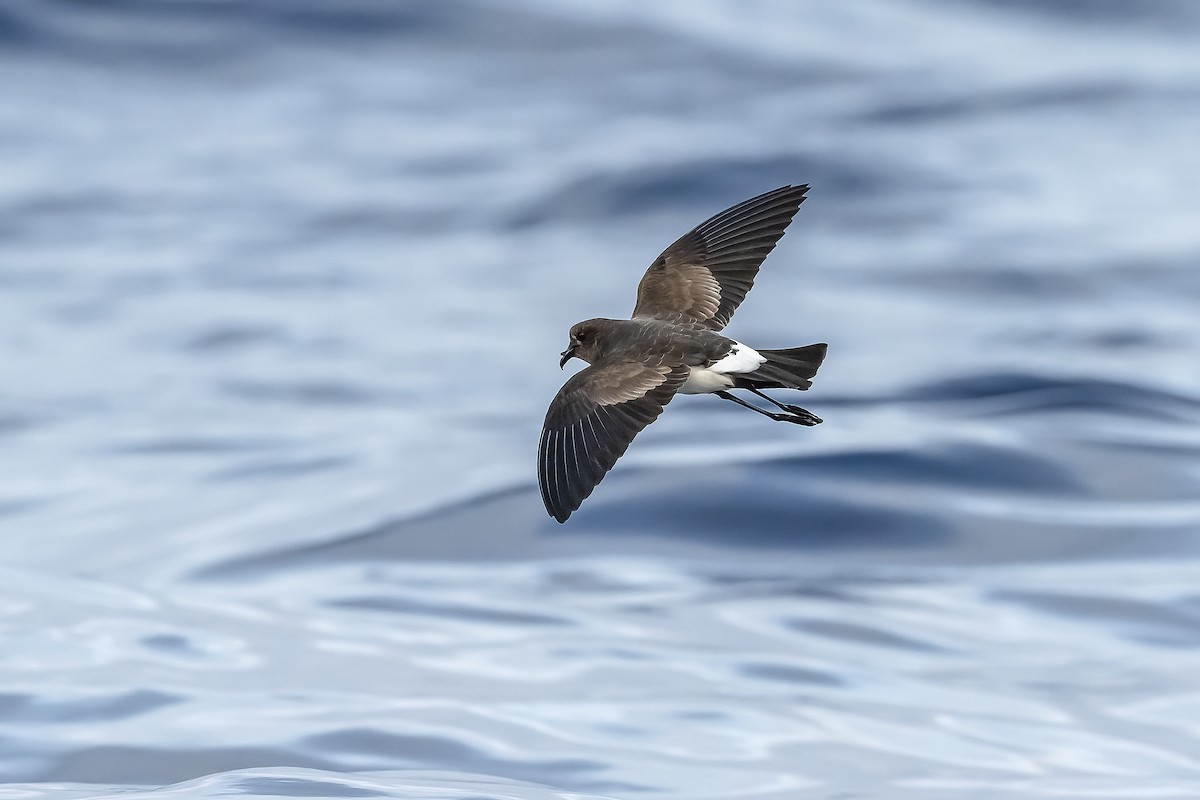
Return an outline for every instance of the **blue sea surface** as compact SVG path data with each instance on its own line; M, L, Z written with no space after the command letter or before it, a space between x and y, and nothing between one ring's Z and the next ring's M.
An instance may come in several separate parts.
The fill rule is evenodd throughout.
M1189 0L845 0L588 0L440 0L7 0L0 16L0 800L347 797L459 800L1019 800L1200 797L1200 5ZM826 420L813 430L776 424L710 397L679 397L564 527L542 510L532 463L543 412L564 378L557 357L577 319L628 314L642 269L679 234L732 203L787 183L811 183L812 191L728 331L756 347L830 343L828 360L801 404Z

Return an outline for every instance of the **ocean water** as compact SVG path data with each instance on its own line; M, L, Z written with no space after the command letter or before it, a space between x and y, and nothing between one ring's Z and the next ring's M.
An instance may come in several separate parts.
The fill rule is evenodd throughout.
M402 2L398 0L8 0L0 19L0 799L286 797L525 800L1200 798L1200 84L1200 7L1189 0L1036 2L876 0ZM564 527L542 511L532 457L570 323L629 312L639 274L668 242L709 215L763 190L804 181L813 190L728 331L756 347L830 342L828 362L801 403L827 421L813 430L775 424L709 397L680 397Z

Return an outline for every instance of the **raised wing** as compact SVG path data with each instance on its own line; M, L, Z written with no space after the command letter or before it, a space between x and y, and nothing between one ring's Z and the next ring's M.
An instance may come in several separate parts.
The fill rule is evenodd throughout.
M718 331L725 326L752 286L761 264L779 240L805 198L808 185L782 187L739 204L713 217L686 234L665 250L651 265L640 282L633 317L652 317L668 319L688 319Z
M561 523L566 521L626 450L633 438L659 415L689 374L687 366L648 367L637 363L617 363L603 366L589 366L568 380L549 407L539 443L538 479L542 497L548 512Z

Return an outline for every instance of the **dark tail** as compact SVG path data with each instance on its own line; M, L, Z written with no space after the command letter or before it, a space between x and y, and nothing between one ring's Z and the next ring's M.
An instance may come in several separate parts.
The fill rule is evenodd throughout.
M763 349L757 351L768 360L754 372L737 376L735 384L736 388L783 388L805 390L811 387L811 380L817 372L826 355L827 344L819 343L797 348L771 350Z

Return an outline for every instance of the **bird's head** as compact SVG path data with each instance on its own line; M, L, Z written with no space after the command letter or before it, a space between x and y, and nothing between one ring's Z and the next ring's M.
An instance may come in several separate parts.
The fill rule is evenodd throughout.
M595 363L604 329L603 324L604 320L594 319L577 323L570 328L569 335L569 343L567 348L561 353L560 368L564 368L566 363L575 356L588 363Z

